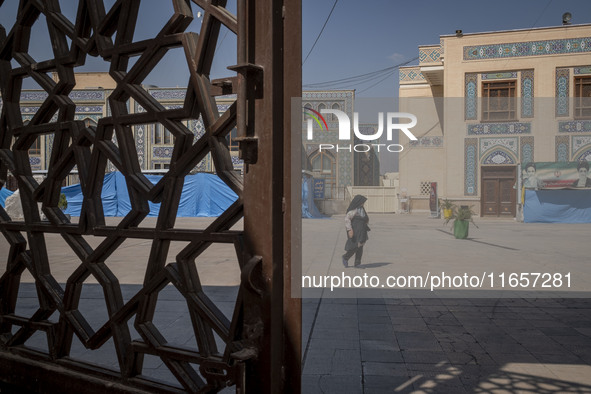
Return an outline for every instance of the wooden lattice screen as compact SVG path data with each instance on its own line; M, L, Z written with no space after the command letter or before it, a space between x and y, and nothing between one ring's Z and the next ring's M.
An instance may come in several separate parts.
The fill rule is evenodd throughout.
M243 387L248 361L258 356L265 319L257 315L266 310L255 306L263 299L264 289L258 287L262 259L252 255L243 231L230 230L244 215L243 178L235 172L225 136L237 126L242 156L247 166L257 162L257 143L253 130L253 100L260 97L261 67L248 63L248 45L253 45L254 27L246 27L247 12L257 13L255 2L238 1L238 16L244 15L241 22L225 8L226 0L171 0L174 10L165 26L150 39L133 41L141 0L118 0L107 10L102 0L79 0L75 21L70 21L61 13L59 0L21 0L14 26L0 29L0 75L2 102L0 125L0 187L11 174L18 182L25 221L14 221L0 207L0 228L9 245L7 268L0 279L0 354L46 362L83 375L106 379L128 387L151 391L175 389L141 376L144 354L159 356L187 392L213 392L232 384ZM174 228L185 176L210 152L217 174L238 196L238 200L206 228L191 230ZM233 316L228 320L201 288L198 266L199 256L213 243L233 244L242 279ZM76 85L75 67L83 65L88 56L98 56L109 63L109 73L117 85L108 98L111 116L101 118L95 127L75 119L76 105L69 96ZM142 82L171 48L183 48L190 76L182 109L166 109L148 93ZM133 134L134 124L160 124L175 136L170 169L155 186L141 172ZM159 292L169 284L174 286L186 300L198 351L170 345L153 322ZM124 301L120 283L109 267L109 258L126 239L151 239L151 249L141 289L128 301ZM117 226L106 225L100 194L109 161L125 176L132 209ZM209 76L222 24L238 37L236 77L212 82ZM59 234L79 259L79 264L63 285L53 278L45 241L48 233ZM95 331L78 308L84 282L92 275L102 287L109 318ZM98 349L111 338L114 343L120 371L109 371L69 358L74 335L89 349ZM80 222L72 224L58 207L61 183L74 167L78 172L84 198ZM34 177L30 165L29 149L39 135L54 135L47 176L40 184ZM39 309L29 318L15 313L21 274L28 270L35 280ZM48 94L30 122L24 125L20 104L23 81L30 77ZM32 27L43 14L54 57L47 60L33 59L28 53ZM27 348L24 343L39 330L47 335L49 353L44 355ZM215 96L236 92L238 100L220 116ZM155 227L149 229L143 221L149 211L148 201L162 203ZM198 141L183 122L201 117L206 131ZM166 262L170 244L175 241L189 241L173 263ZM197 10L203 12L200 32L186 31ZM131 114L126 104L131 97L146 111ZM133 340L127 322L131 322L141 338ZM87 239L95 235L103 240L94 248ZM37 206L39 202L48 221L42 221ZM223 340L223 347L216 346L215 335ZM59 321L48 320L57 311Z

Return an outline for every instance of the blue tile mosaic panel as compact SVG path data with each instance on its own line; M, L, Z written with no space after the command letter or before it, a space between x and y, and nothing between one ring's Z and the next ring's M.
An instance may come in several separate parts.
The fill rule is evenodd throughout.
M591 120L583 120L579 121L563 121L559 123L558 131L564 133L570 133L591 132Z
M419 48L419 63L431 63L438 62L440 61L441 53L441 48L439 47L426 47L424 48Z
M485 73L481 74L481 79L484 80L505 79L516 79L518 74L516 70L511 72L507 72L489 73Z
M527 163L535 161L534 152L534 137L530 136L525 137L520 137L520 159L521 163Z
M508 152L512 152L512 154L516 156L518 153L518 138L479 138L479 157L482 159L483 156L487 155L490 151L494 149L498 150L500 148Z
M489 165L500 165L515 164L515 159L509 154L503 150L495 150L489 154L485 157L482 163Z
M478 191L477 186L477 173L478 165L477 160L478 138L465 138L465 157L464 162L465 167L464 171L465 185L465 189L464 194L467 196L476 196Z
M153 151L152 153L154 158L171 158L174 148L174 146L169 146L165 147L153 147Z
M463 48L463 60L476 60L533 56L591 52L591 37L581 37L581 38L520 42L489 45L485 45L467 46Z
M521 71L521 118L533 118L534 114L534 70L532 69Z
M569 140L570 140L568 136L555 136L555 157L557 162L568 162L570 158L569 149Z
M478 75L469 73L465 75L465 120L477 120L477 91Z
M418 67L414 68L404 68L406 69L400 68L399 71L399 81L402 82L426 82L426 80L424 76L420 71Z
M159 89L155 90L149 90L149 94L153 97L158 100L184 100L186 95L185 89Z
M569 115L569 97L570 71L568 68L556 68L555 86L555 90L556 104L555 113L557 117L563 117Z
M591 74L591 66L586 66L582 67L574 67L574 69L573 70L575 75L582 75Z
M467 127L467 131L468 135L478 135L501 134L531 134L531 123L525 122L512 122L510 123L490 123L468 124Z

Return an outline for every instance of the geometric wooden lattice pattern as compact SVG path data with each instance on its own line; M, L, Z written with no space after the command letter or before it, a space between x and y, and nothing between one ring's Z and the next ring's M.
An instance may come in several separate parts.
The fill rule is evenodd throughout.
M226 0L172 0L174 11L163 28L151 39L132 41L141 0L119 0L107 11L102 0L79 0L75 22L62 15L59 0L21 0L16 21L9 31L0 28L0 73L3 105L0 121L0 186L4 186L9 172L17 179L25 221L14 221L0 207L0 228L10 247L7 268L0 279L0 351L28 355L25 341L38 331L46 333L49 347L48 361L68 358L74 334L88 349L98 349L110 339L114 342L122 382L132 383L142 372L143 358L146 353L160 357L186 391L209 392L237 383L244 370L244 361L257 354L257 320L248 314L247 303L257 303L256 271L259 261L245 250L242 231L229 230L243 217L242 178L234 172L225 136L236 126L241 97L237 82L242 75L222 81L210 81L209 75L222 23L234 34L240 34L237 18L225 9ZM175 224L184 178L209 152L212 156L217 174L238 196L238 200L206 228L194 230L176 229ZM213 243L234 244L237 262L242 272L242 280L232 320L227 319L202 290L198 269L199 256ZM109 63L109 73L117 85L108 100L112 116L101 118L95 128L74 119L76 105L68 96L76 85L74 68L85 63L86 56L98 56ZM190 76L183 108L167 110L144 89L142 82L171 48L183 48ZM175 137L170 170L154 186L141 172L133 136L133 125L162 124ZM174 285L186 300L196 341L192 350L171 346L153 322L158 294L168 283ZM124 302L119 281L109 268L109 257L128 238L151 239L151 249L142 288L129 300ZM109 161L125 176L132 209L117 226L106 226L101 200L102 182ZM47 255L46 233L60 233L80 262L63 286L53 278ZM83 284L92 275L102 287L109 319L95 331L78 308ZM78 172L84 198L80 222L73 225L58 208L61 183L75 166ZM54 135L46 180L38 183L31 171L28 151L39 135ZM15 310L21 275L27 269L34 278L40 307L31 317L17 316ZM23 81L30 77L48 94L29 124L23 124L20 102ZM53 51L52 59L35 59L28 53L31 31L40 14L44 16ZM238 100L220 117L215 101L215 95L238 93ZM201 117L207 132L194 143L192 132L182 122ZM155 227L139 226L149 212L149 201L162 203ZM198 6L204 14L200 33L186 31ZM173 241L189 242L169 265L165 259ZM126 104L131 97L146 110L141 113L130 113ZM132 321L141 338L132 340L128 323ZM98 246L92 248L87 239L94 236L103 239ZM37 206L39 202L48 221L42 221ZM57 311L60 320L52 323L48 318ZM223 340L223 349L216 344L215 334Z

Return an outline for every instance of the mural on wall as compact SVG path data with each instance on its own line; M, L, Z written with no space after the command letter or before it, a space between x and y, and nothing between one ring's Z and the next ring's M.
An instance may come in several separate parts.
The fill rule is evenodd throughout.
M589 176L589 162L586 160L571 162L536 162L524 163L522 166L522 185L527 189L591 189L591 179Z

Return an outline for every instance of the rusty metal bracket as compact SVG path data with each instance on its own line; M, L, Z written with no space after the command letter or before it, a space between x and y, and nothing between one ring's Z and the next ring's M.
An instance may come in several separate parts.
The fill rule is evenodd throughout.
M263 68L259 65L248 63L242 63L227 68L238 73L238 88L237 111L237 138L234 139L239 143L239 158L243 160L246 165L256 164L258 157L258 139L255 135L253 116L255 99L261 98L263 93Z

